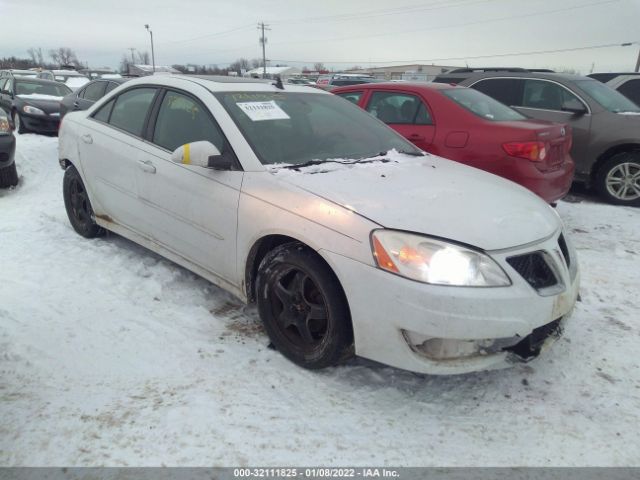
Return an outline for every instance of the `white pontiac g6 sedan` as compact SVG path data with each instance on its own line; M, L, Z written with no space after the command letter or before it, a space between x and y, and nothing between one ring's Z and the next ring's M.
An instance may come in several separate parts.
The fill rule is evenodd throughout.
M123 84L86 111L70 113L64 118L59 135L59 158L64 174L63 195L70 222L78 234L91 239L109 230L140 244L198 274L246 302L255 302L272 344L286 357L305 368L323 368L357 355L418 373L449 374L497 368L535 357L558 336L578 296L579 274L575 251L556 212L528 190L491 174L422 152L377 119L342 98L309 87L229 77L175 76L142 77Z

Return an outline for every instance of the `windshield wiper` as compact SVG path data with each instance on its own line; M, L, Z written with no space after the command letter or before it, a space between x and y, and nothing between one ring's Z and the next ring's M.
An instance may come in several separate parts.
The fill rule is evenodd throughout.
M300 164L290 165L285 165L280 168L297 169L306 167L310 166L319 165L327 163L335 163L345 165L351 165L361 163L368 163L379 162L386 163L391 161L385 158L380 159L374 158L366 158L362 159L348 161L332 160L311 160Z
M427 155L423 152L418 152L402 150L397 150L397 152L403 154L411 156L424 156ZM384 151L379 153L379 156L383 156L388 154L390 152L386 151Z

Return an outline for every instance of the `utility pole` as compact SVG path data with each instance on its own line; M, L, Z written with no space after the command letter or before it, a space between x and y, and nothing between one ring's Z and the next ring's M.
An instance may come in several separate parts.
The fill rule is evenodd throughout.
M259 40L262 46L263 73L263 78L266 78L266 60L265 45L267 41L265 37L265 30L270 30L267 25L264 24L264 22L258 23L258 27L261 31L261 35L260 40Z
M638 55L638 56L635 68L635 72L640 72L640 49Z
M150 35L151 42L152 58L152 65L153 71L155 74L155 60L154 51L153 36L152 31L150 28L149 24L145 24L145 28L146 28Z

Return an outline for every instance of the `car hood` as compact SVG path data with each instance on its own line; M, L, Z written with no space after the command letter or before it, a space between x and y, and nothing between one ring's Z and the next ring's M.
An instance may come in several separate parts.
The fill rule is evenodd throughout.
M465 243L486 250L495 250L519 246L545 238L556 232L562 224L553 209L537 196L516 184L486 172L435 156L413 157L393 152L389 155L350 165L326 163L296 170L274 166L271 171L279 179L351 210L384 227L426 234Z
M60 111L60 103L63 97L35 94L28 95L16 95L25 105L29 105L43 110L46 114L57 113Z

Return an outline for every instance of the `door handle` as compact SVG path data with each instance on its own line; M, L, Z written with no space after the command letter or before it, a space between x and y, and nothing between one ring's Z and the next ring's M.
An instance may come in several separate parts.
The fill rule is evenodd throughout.
M74 109L78 109L79 108L79 104L76 100L73 105Z
M82 135L81 138L84 143L89 144L93 143L93 140L91 135L89 134L84 134L86 135Z
M156 167L149 161L138 160L138 166L143 172L148 173L155 174L156 172Z

